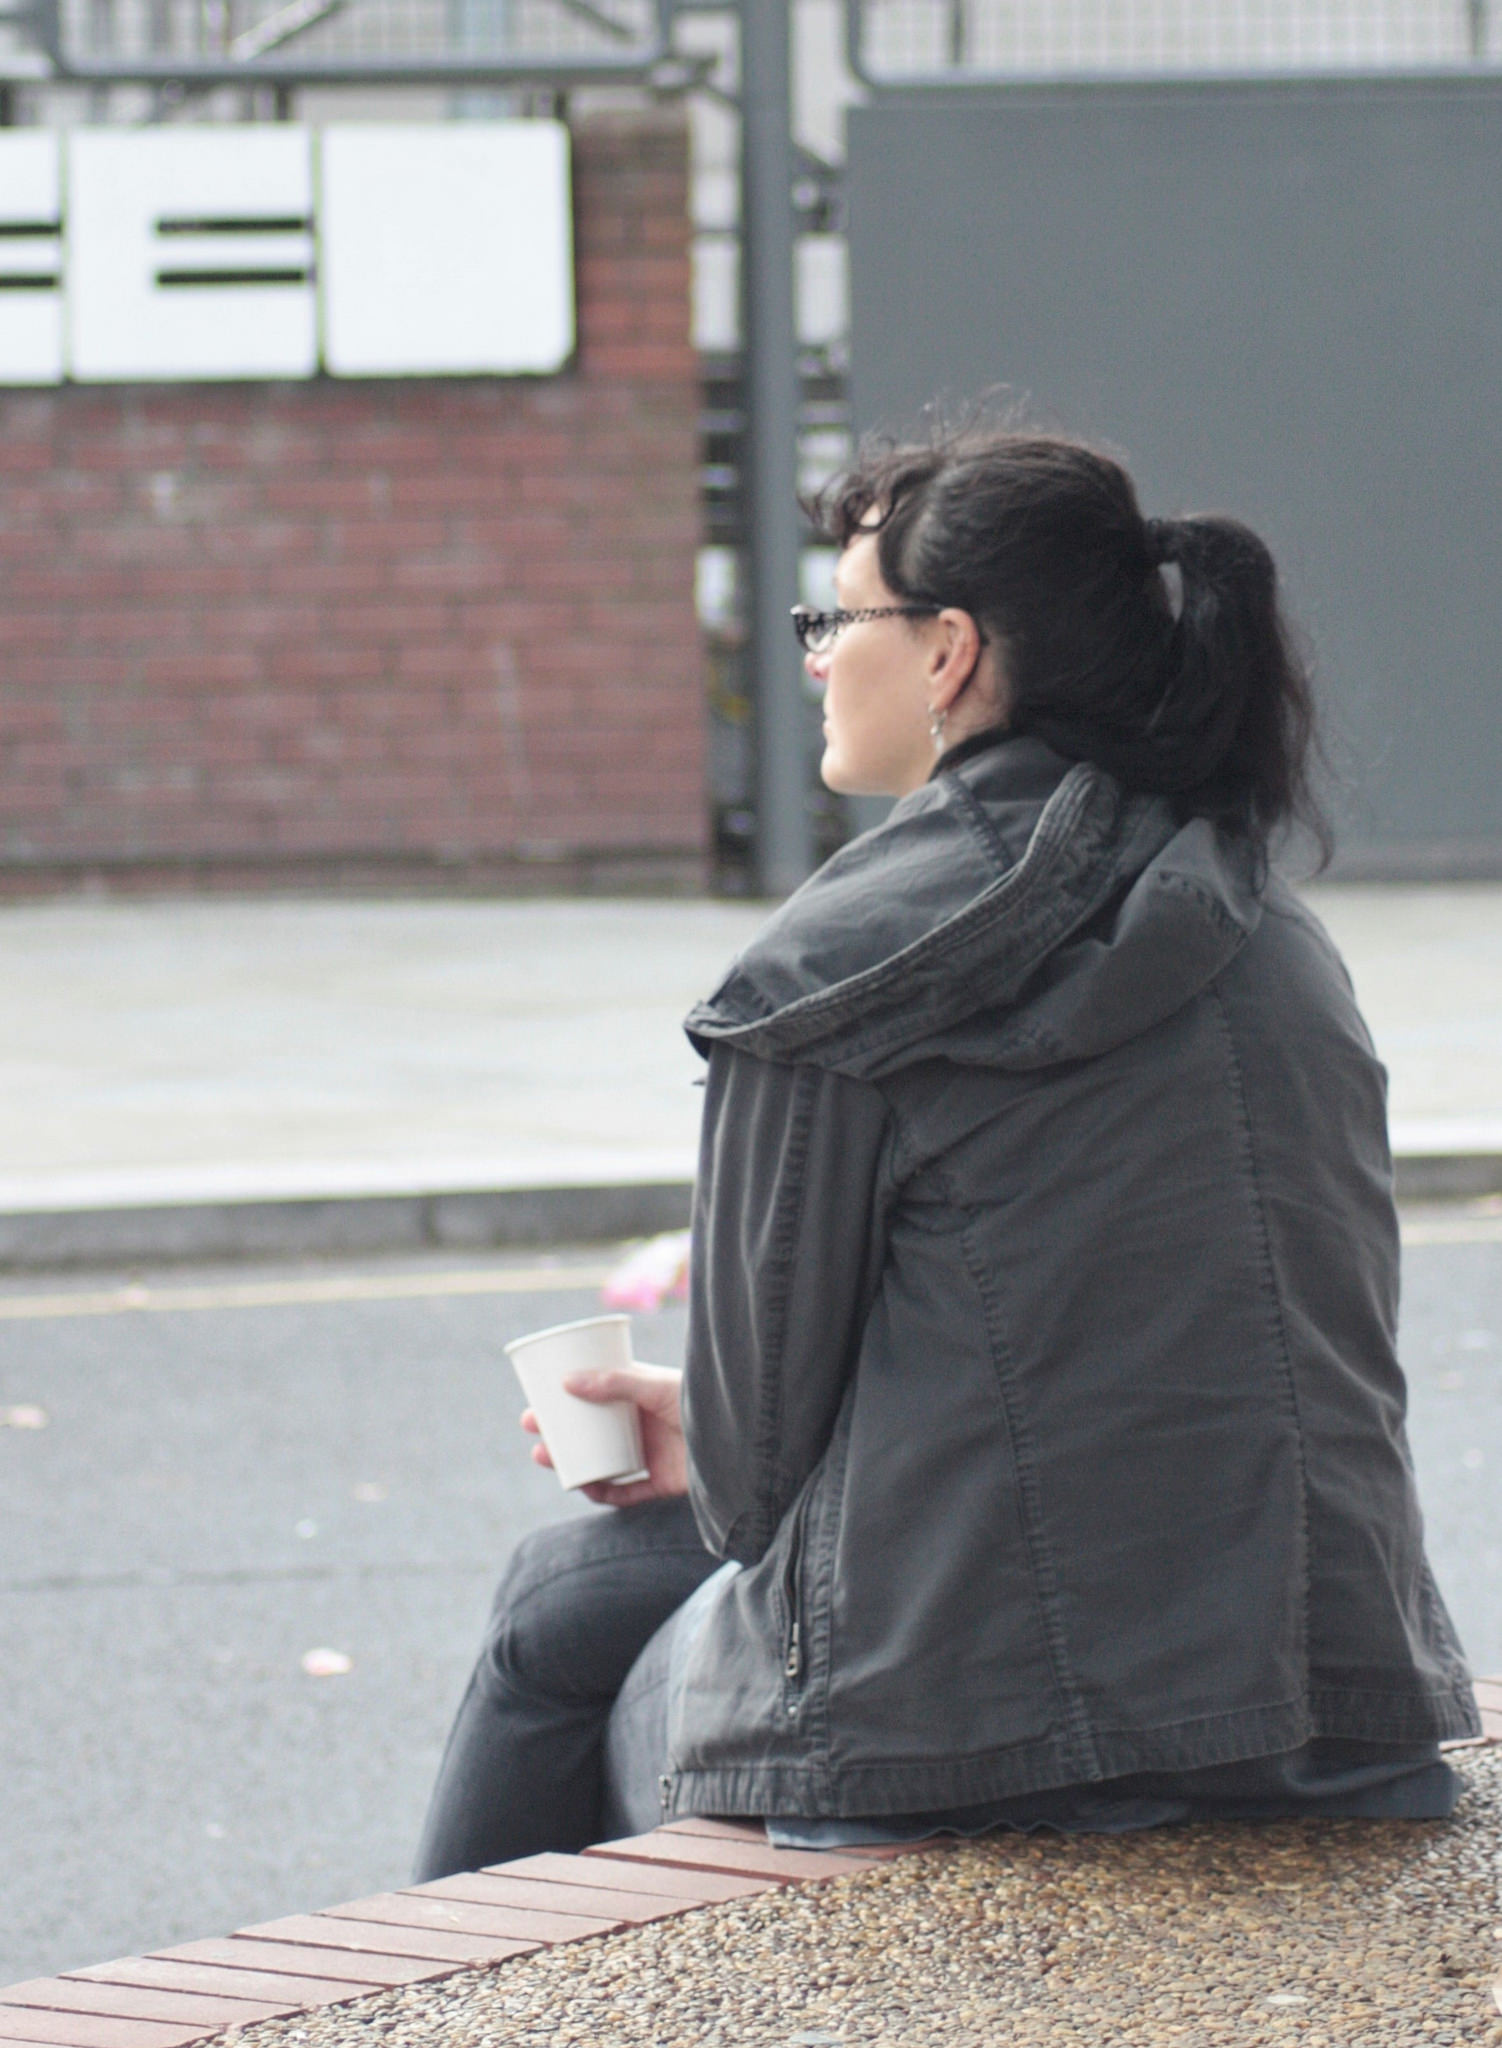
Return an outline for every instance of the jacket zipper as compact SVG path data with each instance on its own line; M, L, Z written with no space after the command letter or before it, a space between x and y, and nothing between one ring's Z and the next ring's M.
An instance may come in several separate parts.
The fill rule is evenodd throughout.
M803 1651L799 1591L799 1579L809 1497L807 1491L797 1509L791 1534L784 1586L788 1618L788 1629L783 1667L785 1679L790 1686L798 1686L803 1674Z
M784 1669L788 1682L797 1683L801 1672L801 1633L799 1620L795 1617L792 1621L788 1641L788 1646Z

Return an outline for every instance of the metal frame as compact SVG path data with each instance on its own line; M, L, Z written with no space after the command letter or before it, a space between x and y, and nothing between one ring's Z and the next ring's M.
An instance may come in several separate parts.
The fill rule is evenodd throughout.
M897 77L874 74L865 63L863 40L866 0L843 0L844 54L849 71L865 90L876 96L918 93L1014 90L1033 85L1083 84L1105 80L1118 85L1128 78L1159 84L1168 74L1158 71L1136 74L1085 71L1039 74L969 69L963 65L964 27L964 0L948 0L948 43L953 67L938 71L904 73ZM1490 0L1458 0L1473 65L1488 64ZM1279 75L1270 71L1217 73L1213 74L1239 80L1250 76ZM1207 74L1184 72L1201 83ZM1452 67L1435 66L1440 72Z
M426 57L302 57L269 54L341 10L346 0L296 0L238 41L248 45L245 54L213 57L74 58L65 47L60 0L31 0L2 17L29 33L49 67L18 82L42 85L176 87L186 92L229 86L266 87L280 93L311 86L514 87L559 90L597 85L637 85L660 94L676 94L692 89L712 61L674 51L671 42L675 0L654 0L651 38L629 54L492 58L479 54ZM590 0L558 0L566 10L614 33L622 28ZM275 27L277 41L269 46L260 36Z
M740 464L748 509L749 603L747 607L756 738L757 879L763 893L782 896L803 881L814 866L812 821L808 797L807 712L799 660L788 622L788 607L798 593L799 535L796 513L799 382L794 309L794 151L791 130L790 10L785 0L742 0L740 34L742 149L742 324L745 421Z

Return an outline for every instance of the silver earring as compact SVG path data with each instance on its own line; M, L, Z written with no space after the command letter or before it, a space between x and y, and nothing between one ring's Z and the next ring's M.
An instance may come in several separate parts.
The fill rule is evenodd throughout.
M935 753L940 754L944 749L943 735L948 711L931 707L929 714L929 730Z

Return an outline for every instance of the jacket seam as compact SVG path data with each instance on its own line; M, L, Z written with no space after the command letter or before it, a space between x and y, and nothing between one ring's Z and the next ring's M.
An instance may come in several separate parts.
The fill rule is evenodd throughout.
M953 1209L965 1218L960 1238L965 1264L981 1303L1000 1406L1018 1482L1018 1513L1027 1554L1033 1598L1054 1688L1065 1718L1067 1739L1087 1781L1099 1774L1095 1741L1070 1657L1058 1601L1059 1586L1057 1566L1042 1527L1042 1507L1031 1440L1014 1398L1010 1350L1003 1331L1001 1311L973 1242L974 1217L971 1208L961 1201L944 1166L937 1173Z
M773 1518L784 1475L780 1463L783 1369L792 1290L792 1269L800 1237L807 1182L805 1167L813 1120L813 1097L818 1081L817 1069L802 1066L794 1068L792 1112L780 1183L785 1199L780 1202L766 1278L768 1306L767 1329L754 1449L754 1469L768 1482L762 1490L764 1503L757 1526L759 1554L770 1545L782 1517Z
M1298 1528L1300 1567L1299 1653L1307 1685L1313 1565L1310 1540L1308 1478L1304 1427L1268 1226L1256 1135L1237 1044L1224 993L1217 982L1206 990L1226 1047L1233 1104L1250 1197L1264 1306L1270 1318L1289 1416L1292 1423L1299 1488Z
M940 780L956 801L956 809L962 813L967 824L1003 873L1014 865L1009 852L987 811L956 769L945 770Z

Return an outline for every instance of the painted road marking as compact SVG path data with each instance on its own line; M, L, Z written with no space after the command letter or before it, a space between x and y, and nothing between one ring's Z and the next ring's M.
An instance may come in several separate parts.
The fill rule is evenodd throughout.
M1404 1217L1400 1219L1403 1245L1428 1245L1502 1242L1502 1213L1472 1213L1448 1217L1427 1215L1420 1217Z
M150 1286L135 1283L104 1291L0 1296L0 1321L259 1308L293 1305L554 1292L598 1291L615 1267L579 1265L383 1275L347 1275L199 1286Z

